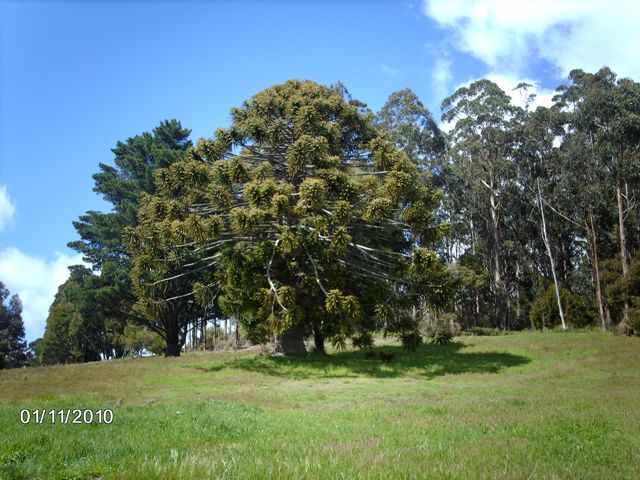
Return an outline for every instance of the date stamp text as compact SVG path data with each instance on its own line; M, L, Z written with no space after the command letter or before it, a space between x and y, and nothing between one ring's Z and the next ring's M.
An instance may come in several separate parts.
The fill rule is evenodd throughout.
M114 417L112 409L100 409L96 410L86 409L22 409L20 412L20 422L23 424L35 423L33 424L42 424L46 423L55 424L112 424Z

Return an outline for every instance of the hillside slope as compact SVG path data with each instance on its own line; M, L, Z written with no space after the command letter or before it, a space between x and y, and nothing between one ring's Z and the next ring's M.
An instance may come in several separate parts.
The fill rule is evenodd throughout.
M589 333L546 334L523 333L497 337L461 337L448 347L424 345L414 354L405 353L396 344L380 347L396 357L388 364L359 352L334 353L325 359L311 355L303 359L271 358L255 353L193 353L175 359L151 358L5 371L0 371L0 475L0 479L291 478L640 478L640 339ZM94 417L91 425L63 423L67 409L89 410ZM97 410L114 412L111 424L99 423ZM22 410L29 410L29 423L21 423ZM34 410L46 412L40 424Z

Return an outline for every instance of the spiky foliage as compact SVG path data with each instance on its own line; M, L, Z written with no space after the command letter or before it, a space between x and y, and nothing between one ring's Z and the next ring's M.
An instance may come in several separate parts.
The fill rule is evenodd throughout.
M134 294L138 299L134 307L146 320L143 324L161 336L167 343L166 356L178 355L186 339L187 331L193 320L210 316L216 312L208 308L213 299L209 295L211 273L204 270L213 265L216 254L208 255L205 248L197 245L217 235L221 229L215 217L200 217L190 214L191 205L203 203L203 191L197 187L209 180L209 169L202 161L175 162L169 169L160 170L157 176L157 195L142 194L138 214L139 225L135 229L129 228L125 230L126 241L133 260L131 275Z
M324 336L340 346L353 336L360 338L376 327L376 309L394 312L390 330L403 334L417 330L415 319L401 313L422 299L439 306L447 296L448 277L443 266L428 247L441 231L432 213L441 195L427 187L418 167L373 126L373 116L360 102L349 100L344 87L325 87L309 81L289 81L261 92L232 111L232 127L218 130L212 139L199 140L190 160L171 165L157 174L158 194L144 198L140 225L131 235L137 272L144 263L160 276L169 276L169 269L157 261L171 251L175 261L180 263L179 276L200 269L215 272L215 282L197 287L220 293L219 304L226 314L238 317L253 340L264 340L269 333L299 332L298 337L314 332L317 344ZM147 283L140 274L134 273L134 282L144 298Z

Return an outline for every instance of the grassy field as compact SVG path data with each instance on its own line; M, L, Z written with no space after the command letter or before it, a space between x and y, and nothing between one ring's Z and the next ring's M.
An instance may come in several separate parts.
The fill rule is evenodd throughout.
M82 479L327 478L387 478L640 479L640 339L585 333L526 333L495 337L461 337L448 347L425 345L413 354L404 353L397 344L383 345L382 350L395 353L395 361L387 365L360 352L333 353L326 360L312 355L302 359L271 358L254 352L188 354L176 359L153 358L17 370L0 372L0 479ZM111 424L20 423L21 409L75 409L112 409L115 415Z

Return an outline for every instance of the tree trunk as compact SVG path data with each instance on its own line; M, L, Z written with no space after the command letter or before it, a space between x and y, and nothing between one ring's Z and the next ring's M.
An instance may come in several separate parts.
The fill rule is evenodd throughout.
M320 326L314 326L313 328L314 332L314 336L315 352L324 355L326 355L324 344L324 336Z
M476 238L474 224L473 219L470 219L470 228L471 242L472 254L475 255L476 253Z
M547 234L546 224L539 180L538 178L538 197L541 216L543 241L545 245L550 262L556 296L562 328L563 330L567 330L561 300L558 282L556 277L555 264Z
M591 249L592 265L595 279L596 301L598 305L598 310L602 331L607 331L607 326L605 318L602 299L602 295L599 272L599 265L597 247L597 243L592 209L590 205L589 212L591 242L589 242Z
M493 279L495 298L495 312L496 316L499 320L501 328L506 328L506 323L504 303L503 288L500 267L500 249L499 230L498 207L495 198L492 180L490 191L490 205L491 221L493 240Z
M521 319L522 314L520 289L522 274L522 269L519 259L516 262L516 269L515 273L516 279L516 287L515 291L516 297L516 315L517 329L522 324Z
M304 342L304 334L305 332L304 325L299 324L292 327L280 334L276 335L276 346L275 351L288 356L296 356L306 354L306 348Z
M165 324L167 329L166 332L166 344L165 357L176 357L180 356L180 349L179 330L177 322L175 319L169 319Z
M619 228L620 247L622 272L623 280L627 278L629 268L625 234L624 217L624 204L619 184L616 189L617 202L618 206ZM628 324L629 316L629 302L625 299L624 303L623 318L623 323Z

